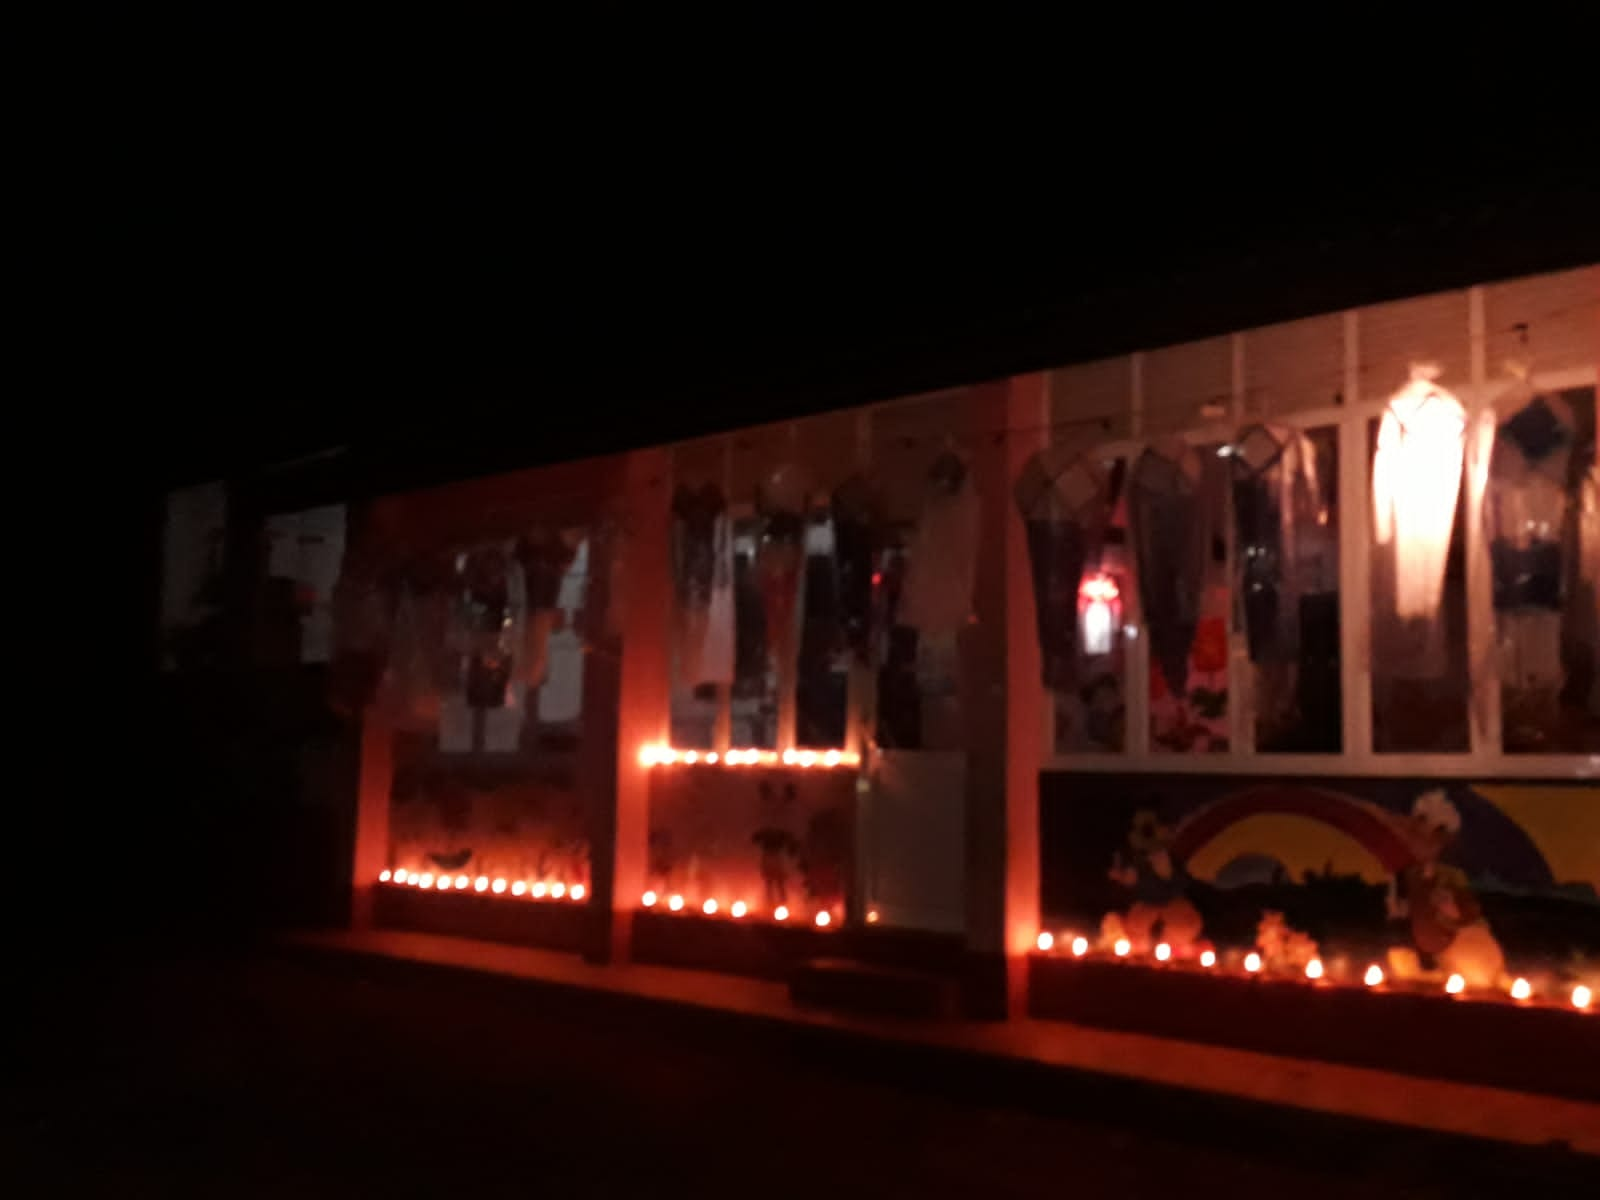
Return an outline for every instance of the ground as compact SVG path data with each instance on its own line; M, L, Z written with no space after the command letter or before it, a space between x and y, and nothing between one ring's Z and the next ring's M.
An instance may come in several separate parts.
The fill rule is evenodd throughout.
M823 1036L694 1017L434 970L256 950L219 955L123 954L61 975L28 1017L18 1070L1 1074L0 1195L408 1196L412 1195L714 1197L1153 1195L1440 1196L1584 1193L1598 1163L1556 1152L1514 1153L1391 1130L1311 1122L1283 1111L1242 1110L1051 1076L1021 1081L922 1063L914 1054L832 1049Z

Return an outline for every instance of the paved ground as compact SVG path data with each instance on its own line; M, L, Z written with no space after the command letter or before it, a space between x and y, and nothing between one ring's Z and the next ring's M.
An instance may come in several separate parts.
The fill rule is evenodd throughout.
M816 1037L651 1016L642 1010L422 969L259 954L93 965L31 1012L17 1070L1 1074L0 1195L411 1196L709 1197L1155 1195L1431 1196L1584 1194L1600 1163L1557 1153L1529 1154L1228 1107L1104 1095L1051 1078L1023 1087L919 1067L913 1059L832 1052Z

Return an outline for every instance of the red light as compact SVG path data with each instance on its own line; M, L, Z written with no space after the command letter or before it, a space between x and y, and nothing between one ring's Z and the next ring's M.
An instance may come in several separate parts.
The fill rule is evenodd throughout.
M676 912L681 910L684 906L684 898L680 895L675 894L669 898L668 905L670 910Z
M815 917L815 924L819 927L827 927L831 922L831 916L828 911L824 910L818 912Z
M714 899L706 899L702 906L702 910L705 915L715 915L718 910L718 902Z
M507 889L507 883L503 878L498 878L493 881L492 890L496 895L503 894Z
M474 890L481 893L489 889L489 879L485 876L480 876L473 882Z
M656 894L653 890L648 890L641 896L641 902L643 906L647 908L652 907L656 904L658 898Z
M583 900L586 894L586 887L582 884L574 884L570 890L570 898L574 901L579 901Z
M735 918L742 918L748 911L746 904L741 900L733 903L730 909L731 916Z
M789 915L789 911L786 905L779 905L773 912L774 919L779 922L786 921Z
M389 882L393 876L389 869L383 869L378 876L379 882Z

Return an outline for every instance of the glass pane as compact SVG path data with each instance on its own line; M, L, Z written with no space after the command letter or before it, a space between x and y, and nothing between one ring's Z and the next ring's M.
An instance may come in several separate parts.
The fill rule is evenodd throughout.
M1593 753L1600 750L1600 575L1600 487L1595 468L1595 390L1587 388L1546 395L1514 394L1497 406L1497 424L1484 501L1484 527L1489 546L1504 750L1511 753Z
M848 707L849 656L843 624L841 577L837 559L834 521L829 507L818 507L807 517L801 627L796 689L796 745L805 748L839 748L845 745Z
M756 562L761 536L761 521L752 515L734 520L735 627L736 635L735 678L732 693L732 723L730 744L737 748L776 749L778 709L777 673L768 642L765 614Z
M1435 391L1418 399L1396 400L1382 419L1369 422L1375 525L1371 558L1373 747L1380 752L1459 752L1469 749L1463 460L1463 422L1459 402L1447 393Z
M1339 752L1342 742L1337 484L1338 476L1337 429L1328 427L1302 433L1286 427L1257 424L1242 429L1231 450L1235 580L1239 592L1244 654L1250 664L1255 749L1264 752Z
M1128 478L1130 525L1137 563L1142 614L1150 648L1150 742L1157 751L1204 753L1226 752L1229 747L1228 698L1229 616L1232 593L1227 563L1226 502L1228 467L1217 446L1191 447L1174 440L1146 447L1135 461Z

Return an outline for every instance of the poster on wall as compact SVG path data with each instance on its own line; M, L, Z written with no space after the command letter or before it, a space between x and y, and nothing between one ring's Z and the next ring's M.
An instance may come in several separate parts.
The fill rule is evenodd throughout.
M696 910L710 899L725 908L742 901L752 916L771 917L781 907L797 921L828 911L832 920L842 919L853 863L855 774L841 771L750 772L690 767L653 771L650 788L650 820L647 886L663 897L682 896L686 906Z
M1440 781L1419 779L1347 779L1327 781L1232 777L1127 776L1050 773L1041 778L1042 909L1050 919L1084 931L1128 938L1139 950L1163 940L1180 956L1198 947L1273 947L1289 965L1321 955L1386 962L1396 980L1460 973L1470 987L1497 987L1511 974L1546 972L1587 978L1600 966L1600 788L1593 783Z

